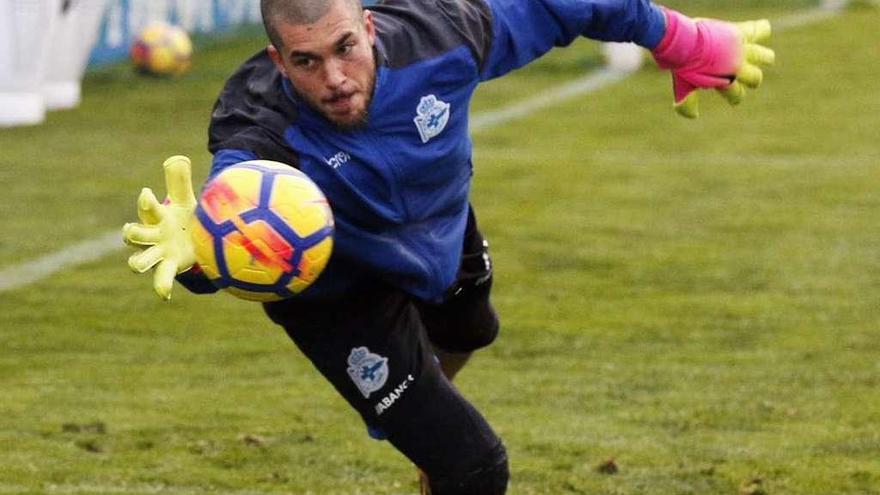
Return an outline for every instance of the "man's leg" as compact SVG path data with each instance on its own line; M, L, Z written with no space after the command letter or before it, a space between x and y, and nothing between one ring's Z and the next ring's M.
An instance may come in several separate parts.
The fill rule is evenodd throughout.
M450 288L444 301L436 304L419 302L417 306L435 354L445 377L451 382L469 360L475 350L490 345L498 335L499 327L497 315L490 301L492 281L492 266L487 243L477 228L475 217L471 209L464 240L462 258L456 283ZM438 495L436 486L442 482L419 472L423 495ZM491 494L491 486L485 486L482 490ZM507 466L505 462L505 480ZM434 488L432 492L428 485Z
M420 314L410 296L377 282L350 294L340 301L323 304L290 300L265 305L267 312L274 321L282 325L297 345L352 406L361 414L367 424L382 430L392 444L428 475L433 495L501 495L505 493L508 478L507 457L502 443L483 417L455 388L444 375L435 357Z
M453 381L458 372L465 366L470 359L473 353L471 352L450 352L440 349L435 346L434 348L434 352L438 359L442 371L449 381Z

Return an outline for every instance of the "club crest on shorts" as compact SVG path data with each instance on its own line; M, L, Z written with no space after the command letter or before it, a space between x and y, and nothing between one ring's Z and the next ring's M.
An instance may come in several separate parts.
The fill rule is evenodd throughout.
M418 130L423 144L439 134L444 130L448 122L450 113L450 104L437 99L435 95L422 96L417 108L417 116L413 119Z
M348 365L347 372L364 397L369 398L370 394L382 388L386 382L389 374L388 363L388 359L377 354L371 353L367 347L358 347L352 349L347 359Z

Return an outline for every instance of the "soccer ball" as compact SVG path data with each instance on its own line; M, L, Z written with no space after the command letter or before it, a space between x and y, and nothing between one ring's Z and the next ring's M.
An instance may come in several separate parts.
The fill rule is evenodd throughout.
M180 27L165 23L160 22L149 25L141 31L131 46L130 55L133 64L139 72L161 76L179 75L185 73L190 67L192 58L193 48L191 41L185 30Z
M316 280L326 265L332 252L334 226L332 213L325 197L318 187L302 172L284 164L265 160L253 160L226 167L206 184L200 196L191 233L197 261L205 275L218 287L244 299L265 302L280 300L301 292Z

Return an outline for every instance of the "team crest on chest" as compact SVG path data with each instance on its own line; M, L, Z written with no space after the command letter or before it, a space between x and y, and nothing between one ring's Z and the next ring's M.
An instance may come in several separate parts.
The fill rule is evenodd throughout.
M450 104L437 99L435 95L422 96L417 108L417 113L414 122L419 132L422 142L425 143L442 132L447 124L449 119L450 109Z
M388 359L377 354L371 353L367 347L358 347L352 349L347 360L348 365L347 372L364 397L369 398L370 394L382 388L386 382L389 374L388 363Z

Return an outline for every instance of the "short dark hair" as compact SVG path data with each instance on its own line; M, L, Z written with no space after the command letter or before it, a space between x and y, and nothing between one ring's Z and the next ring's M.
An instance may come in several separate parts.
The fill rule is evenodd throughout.
M276 26L278 21L295 24L311 24L322 18L336 1L346 1L359 12L363 9L360 0L261 0L260 4L262 19L266 33L272 44L281 51L283 44Z

